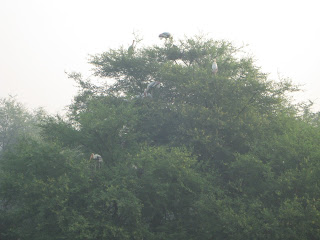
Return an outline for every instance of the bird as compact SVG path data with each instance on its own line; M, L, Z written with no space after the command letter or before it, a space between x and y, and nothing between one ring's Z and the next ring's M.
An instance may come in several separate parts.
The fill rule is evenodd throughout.
M218 70L218 66L216 62L216 58L215 60L214 58L212 66L212 72L214 76L216 74Z
M131 45L128 49L128 55L131 55L129 56L133 55L135 48L134 50L135 47L134 42L135 44L135 40L134 39Z
M160 39L164 38L167 39L172 38L172 35L168 32L164 32L160 34L159 37Z
M160 86L160 82L158 81L154 81L150 83L147 85L147 91L151 88L155 88L155 87L159 88Z
M101 168L101 165L103 161L102 157L98 154L96 154L92 153L90 157L90 161L92 159L97 161L98 163L98 168Z
M96 166L96 163L95 162L94 168L95 170L97 165L98 165L98 168L101 168L101 164L103 163L103 159L102 158L99 154L91 153L90 159L89 161L92 159L97 161L98 163Z
M154 81L148 84L146 89L144 91L144 96L147 97L147 96L152 97L152 92L150 93L148 93L151 88L151 92L152 90L152 89L156 88L160 88L160 84L162 84L158 81Z
M98 154L96 154L92 153L90 157L90 161L92 158L94 160L103 161L102 157Z

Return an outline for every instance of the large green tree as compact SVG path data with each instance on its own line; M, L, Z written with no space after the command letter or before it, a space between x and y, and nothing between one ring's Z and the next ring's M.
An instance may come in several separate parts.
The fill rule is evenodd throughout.
M318 115L311 113L308 107L300 108L290 102L287 93L298 90L287 80L272 81L256 66L252 58L227 41L216 41L200 36L178 40L166 39L162 45L136 47L129 51L123 47L92 56L90 61L94 75L100 78L103 84L96 84L77 73L69 74L79 85L79 92L70 106L67 116L48 116L42 125L41 140L24 140L5 152L2 168L4 175L0 178L2 219L3 237L10 239L145 239L318 239L320 235L319 188L320 131ZM151 81L159 81L162 87L152 90L152 97L144 96L143 92ZM89 159L92 152L102 155L103 164ZM217 60L219 71L215 75L210 71L213 59Z

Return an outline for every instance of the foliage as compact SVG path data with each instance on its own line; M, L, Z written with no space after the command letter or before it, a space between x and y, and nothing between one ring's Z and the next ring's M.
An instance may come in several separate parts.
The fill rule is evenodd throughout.
M0 191L0 216L1 238L10 239L183 239L320 239L320 184L319 145L320 139L319 114L309 112L309 106L299 107L292 104L286 94L298 90L286 78L274 83L256 66L252 58L243 54L241 48L237 48L227 41L216 41L200 36L176 41L168 39L161 46L137 47L127 50L123 46L91 57L94 75L109 83L97 86L77 73L69 74L79 85L79 92L70 106L67 116L46 116L41 123L41 139L23 138L5 150L1 164ZM161 81L161 87L152 91L152 98L140 96L151 81ZM215 57L220 68L216 76L211 73L211 64ZM102 163L89 160L91 153L99 153L103 159Z
M20 136L26 136L35 137L39 135L39 129L37 125L41 120L45 113L42 109L40 109L33 113L29 112L26 108L13 97L0 99L0 154L8 148L12 144L16 143Z

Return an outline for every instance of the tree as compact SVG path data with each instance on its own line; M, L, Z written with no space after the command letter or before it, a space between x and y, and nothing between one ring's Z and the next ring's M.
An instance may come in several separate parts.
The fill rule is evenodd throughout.
M39 129L36 125L45 114L43 110L39 109L34 113L30 113L21 103L17 102L14 98L11 97L6 99L7 98L0 99L0 152L5 151L10 145L15 143L20 136L24 136L29 135L34 137L39 134Z
M93 56L90 61L95 75L108 84L97 85L76 73L69 74L79 85L79 91L66 116L46 117L41 125L41 139L19 141L3 153L7 161L2 163L3 174L0 178L3 224L9 226L3 232L5 237L35 239L45 236L49 239L258 239L316 239L320 238L319 227L319 152L318 144L320 135L317 115L312 113L305 107L300 111L297 105L292 104L286 93L298 90L288 80L272 81L255 64L252 58L242 54L242 50L225 41L214 41L201 36L175 41L170 39L160 46L141 47L137 44L133 55L122 47ZM141 96L148 84L154 81L161 81L161 87L153 90L151 98ZM103 159L103 164L98 169L89 158L92 153L99 153ZM214 76L210 70L213 58L217 59L219 70Z

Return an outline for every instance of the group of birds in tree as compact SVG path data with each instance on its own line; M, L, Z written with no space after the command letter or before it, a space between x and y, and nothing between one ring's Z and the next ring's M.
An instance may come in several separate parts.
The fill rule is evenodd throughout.
M158 81L152 81L154 82L150 82L147 87L142 94L137 95L136 98L143 98L148 97L152 98L153 94L153 90L156 88L159 88L161 83ZM164 32L160 34L159 33L159 38L162 39L172 39L172 35L168 32ZM218 70L218 66L216 60L217 59L214 59L212 65L212 74L215 76ZM128 49L128 54L131 56L134 52L135 45L135 41L134 39L131 45Z
M168 32L164 32L160 34L159 33L159 38L162 39L172 39L172 35ZM131 56L133 55L135 47L135 40L133 40L133 41L129 48L128 49L128 55ZM212 73L215 75L217 73L218 69L217 62L216 64L216 59L213 60L212 69Z
M144 92L136 96L136 98L148 98L146 97L152 98L153 96L154 89L159 88L160 88L161 83L158 81L153 81L148 84L146 90L145 88ZM103 161L102 157L98 154L91 153L90 160L94 160L96 161L95 166L98 166L100 169L103 162ZM164 32L159 35L160 40L161 39L172 39L172 35L168 32ZM212 65L212 74L215 76L218 70L218 66L216 60L217 59L214 59ZM135 45L135 41L134 39L132 43L128 49L128 55L131 56L134 54Z
M172 39L172 35L168 32L164 32L160 34L159 37L161 39ZM212 68L212 73L215 75L217 73L218 69L217 63L215 58L213 61Z

